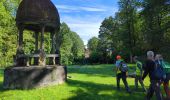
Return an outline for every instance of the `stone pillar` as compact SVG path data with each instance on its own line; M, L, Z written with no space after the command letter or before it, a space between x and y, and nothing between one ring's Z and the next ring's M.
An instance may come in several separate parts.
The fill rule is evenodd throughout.
M18 37L18 45L15 59L16 60L13 60L17 62L14 62L15 66L26 66L27 60L27 58L23 55L25 54L23 48L23 35L24 27L21 26L17 29L19 30Z
M42 26L41 33L41 38L40 49L44 50L44 38L45 26Z
M40 55L39 60L39 65L41 66L45 66L46 64L46 56L44 50L44 35L45 29L45 25L43 25L41 29L41 38L40 49L40 53L39 57Z
M38 51L38 40L39 32L35 32L35 51Z
M55 51L54 48L55 50L54 43L55 43L54 39L55 31L54 31L50 33L51 41L51 54L54 54L55 52Z
M54 54L55 54L55 45L54 47L55 41L54 37L55 33L55 30L50 33L51 43L51 52L49 53ZM53 58L49 58L49 64L51 65L55 65L55 57L51 57Z
M24 30L22 26L20 29L19 27L18 40L18 49L22 49L23 45L23 32Z
M55 58L55 64L57 65L61 65L60 62L60 43L61 45L60 35L58 31L55 36L57 36L55 38L56 40L54 41L57 41L55 45L56 46L55 50L55 54L58 54L58 57Z
M39 47L38 49L39 45L38 43L40 42L38 42L39 38L39 32L35 32L35 49L34 54L38 54L39 52ZM34 65L38 65L38 58L35 57L34 60Z

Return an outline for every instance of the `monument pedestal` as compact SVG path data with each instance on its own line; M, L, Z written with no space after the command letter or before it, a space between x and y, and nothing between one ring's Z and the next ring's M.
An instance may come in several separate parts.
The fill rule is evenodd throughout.
M38 66L22 67L16 67L6 68L4 72L4 80L3 87L6 89L29 89L34 88L47 86L52 85L61 84L65 82L67 77L66 70L67 69L63 66L51 65L53 66L46 66L42 67Z

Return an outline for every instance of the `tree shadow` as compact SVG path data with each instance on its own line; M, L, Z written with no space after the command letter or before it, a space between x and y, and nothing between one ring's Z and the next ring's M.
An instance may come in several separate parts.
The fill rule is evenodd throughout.
M114 65L95 65L98 67L95 67L88 65L86 66L80 66L82 67L78 66L74 66L68 67L68 70L69 74L75 73L78 74L76 73L81 74L85 74L91 76L93 75L96 76L104 77L108 77L113 76L111 77L116 77L116 71L114 70L116 70ZM129 67L128 73L131 74L129 73L134 73L135 72L134 67L130 66L132 67Z
M66 100L144 100L144 93L142 92L134 92L131 94L127 93L124 88L120 91L116 90L116 87L112 86L114 85L101 84L89 82L74 80L68 80L68 85L75 87L78 87L78 89L73 91L70 91L76 95Z
M68 70L69 74L75 73L82 74L91 75L89 76L94 75L95 75L103 77L114 76L116 75L115 71L115 67L112 66L114 65L98 65L98 67L94 67L89 65L85 66L78 67L80 66L74 66L68 67Z

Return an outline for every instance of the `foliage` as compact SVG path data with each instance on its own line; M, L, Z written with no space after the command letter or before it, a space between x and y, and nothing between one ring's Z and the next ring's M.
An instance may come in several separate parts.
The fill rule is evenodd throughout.
M99 39L95 37L92 37L88 42L87 46L90 51L93 52L93 51L97 51L98 43L99 43Z
M98 54L100 54L95 57L102 56L99 60L98 62L104 63L108 63L110 60L113 64L113 59L117 54L122 55L124 59L128 61L132 61L132 56L136 55L139 56L144 57L146 51L151 50L152 50L156 53L164 54L163 55L166 60L170 60L169 46L170 42L170 18L169 14L170 11L169 0L119 0L118 5L119 3L119 11L117 12L116 13L114 17L110 16L112 17L105 18L101 24L99 34L99 42L97 47L92 49L94 49L98 50L94 53Z
M67 24L63 23L61 25L60 35L61 33L60 38L61 40L60 41L61 45L60 43L60 50L61 60L61 64L67 65L75 63L80 63L82 59L83 57L84 59L84 44L82 40L77 34L77 33L71 31L69 27L68 28ZM59 42L58 40L55 42Z
M0 63L1 65L0 66L6 66L11 63L12 63L13 55L14 55L16 50L17 36L16 34L17 32L15 25L15 20L13 19L15 19L13 15L12 14L14 6L10 6L15 3L12 3L12 0L1 0L0 3L0 60L1 58ZM9 2L11 2L11 5L9 5Z

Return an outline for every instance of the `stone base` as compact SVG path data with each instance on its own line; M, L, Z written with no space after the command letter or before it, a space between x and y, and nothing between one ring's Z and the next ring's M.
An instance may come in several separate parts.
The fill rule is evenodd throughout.
M67 71L65 67L61 66L54 65L56 66L50 66L42 67L38 66L26 67L20 67L6 68L4 72L4 80L3 87L6 89L28 89L40 87L46 86L50 85L61 84L65 82L67 77L66 71Z

